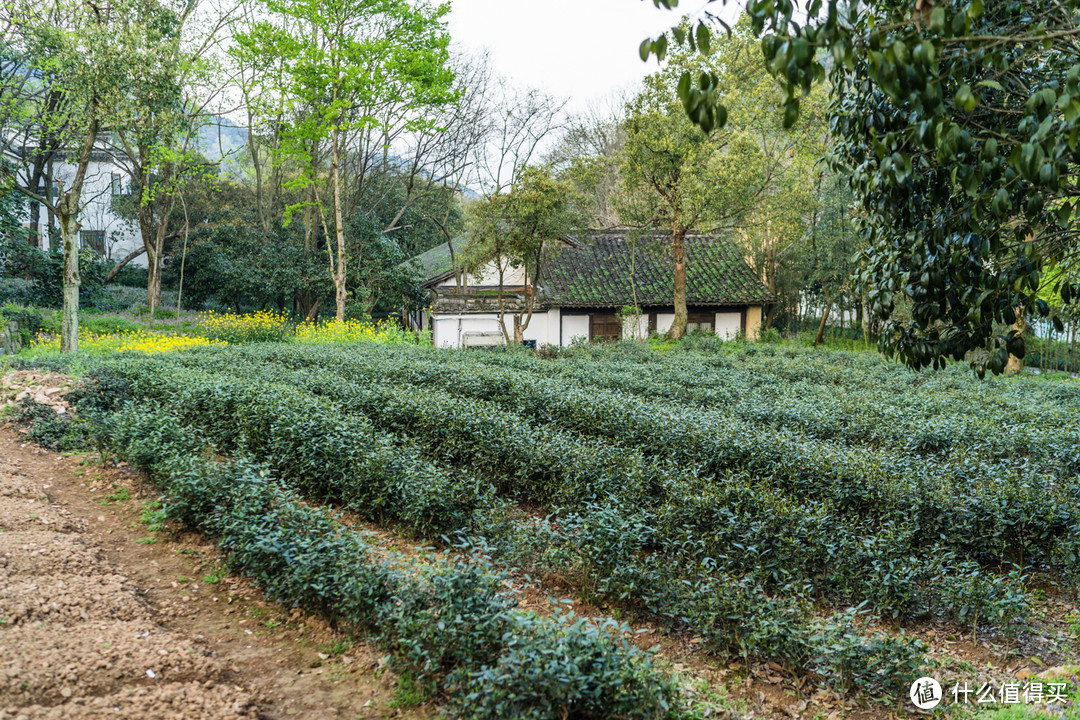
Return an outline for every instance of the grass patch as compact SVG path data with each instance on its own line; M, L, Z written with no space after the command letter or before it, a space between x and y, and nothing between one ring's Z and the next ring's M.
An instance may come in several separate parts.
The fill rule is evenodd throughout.
M410 673L405 673L399 677L394 691L388 702L388 707L399 709L418 707L428 700L431 696L431 691L418 682L415 676Z

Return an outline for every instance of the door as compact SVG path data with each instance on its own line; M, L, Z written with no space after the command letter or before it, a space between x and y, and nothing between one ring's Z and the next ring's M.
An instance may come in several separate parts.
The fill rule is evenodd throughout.
M590 341L611 342L615 342L619 340L621 336L621 326L617 317L613 314L590 314Z

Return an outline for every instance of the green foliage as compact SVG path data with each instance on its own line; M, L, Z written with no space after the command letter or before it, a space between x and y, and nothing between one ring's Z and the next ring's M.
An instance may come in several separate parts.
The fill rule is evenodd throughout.
M164 510L162 508L160 500L155 500L146 503L140 511L140 522L147 526L147 530L151 532L158 532L164 529L164 524L166 519Z
M419 683L414 675L407 673L399 676L394 692L387 705L393 708L408 708L420 706L430 698L430 693Z
M114 484L114 491L104 496L104 499L99 502L103 505L107 505L111 503L118 503L128 501L131 497L130 490L125 486Z
M979 376L1004 371L1009 356L1023 357L1024 339L999 328L1013 325L1018 312L1047 317L1049 304L1038 297L1043 272L1075 265L1076 247L1071 222L1077 197L1070 178L1075 172L1080 116L1080 64L1073 49L1052 41L1077 32L1077 2L1058 4L1037 0L997 3L955 1L911 6L905 3L873 2L857 6L815 2L797 10L795 4L756 0L745 7L770 72L780 83L785 93L784 124L789 127L799 115L802 96L828 77L833 99L831 129L838 139L829 162L846 175L867 215L860 228L864 254L858 279L867 289L874 314L884 323L879 345L914 368L942 367L947 359L969 359ZM725 124L722 108L716 106L722 75L714 71L693 84L687 72L676 89L690 118L707 132ZM643 56L666 53L669 33L641 44ZM1072 282L1059 282L1053 290L1068 304L1076 295ZM680 27L669 34L676 43L695 46L695 35ZM708 38L710 18L696 23Z
M71 451L86 447L88 440L84 428L73 420L70 414L57 415L51 406L37 403L32 398L28 397L23 399L14 416L14 422L29 426L28 439L46 448L57 451Z
M206 460L197 449L203 441L168 414L131 404L110 419L104 429L120 455L148 463L143 466L164 488L169 515L215 535L231 569L249 575L272 599L324 615L334 623L365 630L391 652L396 667L423 685L451 691L451 714L474 718L466 688L485 687L486 667L503 667L498 686L491 687L490 701L496 708L516 702L515 692L530 688L537 662L563 654L567 648L591 648L593 665L583 664L569 681L556 679L531 695L550 709L542 718L581 714L599 718L656 718L679 702L673 685L654 669L647 655L608 634L564 616L542 619L516 611L516 598L502 587L503 576L489 569L481 557L458 563L411 563L395 555L373 554L360 532L348 529L322 509L308 505L282 487L268 468L241 458L229 464ZM505 638L513 636L516 642L507 646Z
M64 258L62 250L56 247L48 251L43 251L30 245L23 239L11 239L0 236L0 254L6 258L5 274L29 281L29 285L20 293L22 297L14 298L18 303L43 307L59 308L63 301L63 274ZM87 248L79 254L79 268L81 279L79 290L80 305L94 306L98 301L106 301L104 278L112 264L98 258L91 249Z
M398 663L429 691L453 686L454 703L482 702L489 716L587 702L617 677L627 702L603 695L610 707L630 708L656 692L600 631L595 642L568 626L519 615L489 573L491 559L531 573L559 572L595 602L695 634L717 654L778 661L792 671L815 673L844 690L895 699L922 664L922 644L903 634L867 632L866 620L900 622L930 616L1011 633L1025 621L1031 578L1070 582L1080 568L1080 513L1073 479L1080 462L1075 390L1071 383L976 381L958 367L937 375L917 374L864 353L811 353L794 346L682 343L661 354L638 342L567 350L548 360L524 352L452 353L414 346L240 346L153 358L109 358L78 410L92 415L128 396L136 400L94 436L167 481L166 510L176 520L226 534L238 570L256 575L269 590L346 623L355 608L382 608L378 626ZM329 558L339 553L368 557L336 535L306 535L287 563L275 554L296 528L331 521L311 506L285 512L293 493L451 545L467 561L453 571L438 563L408 570L408 592L381 587L367 566L345 572ZM543 522L519 512L522 501L548 515ZM507 648L498 643L506 633L529 638ZM206 449L236 463L206 463ZM366 580L342 590L351 572Z
M524 308L513 313L512 331L507 329L503 304L507 286L506 274L513 270L522 270L525 286L534 284L540 276L542 263L546 255L579 221L570 202L570 188L568 184L555 178L545 168L529 167L520 171L509 192L491 195L471 208L469 239L463 253L463 266L470 272L477 273L494 261L497 277L487 277L485 283L497 283L500 312L499 321L508 342L521 343L524 329L530 324L536 293L525 293Z
M838 520L824 525L821 517L804 518L803 508L792 503L785 511L761 489L737 482L713 505L700 503L703 482L674 463L595 441L585 443L559 428L537 430L493 402L456 399L444 392L396 391L386 383L370 384L360 378L388 377L419 387L444 384L454 377L469 377L455 392L490 392L515 405L548 411L555 401L544 382L534 400L521 397L520 373L494 372L480 364L466 373L398 355L393 363L344 361L339 353L277 347L242 351L245 379L231 373L237 355L181 359L191 370L139 362L116 368L131 380L131 391L154 403L179 409L183 423L201 428L225 453L252 453L273 463L276 471L304 494L326 498L380 522L392 518L425 535L485 533L499 555L532 565L558 562L604 599L638 605L667 622L692 625L718 651L777 658L796 669L830 663L824 648L811 638L815 626L824 634L832 624L810 620L805 604L773 601L767 588L790 594L797 582L812 582L823 570L804 551L809 538L833 544L833 555L849 555L851 568L866 566L863 532ZM513 519L511 508L493 494L495 490L566 509L558 518L559 533L540 532ZM777 534L776 517L802 539L766 555L759 545ZM853 594L867 592L858 574L832 577L821 588ZM297 369L332 362L358 382L345 382ZM906 612L924 612L925 603L942 608L941 602L923 596L901 608ZM720 525L733 529L705 545L687 538L711 536ZM415 449L405 450L393 439L403 432L414 438ZM634 519L639 507L658 503L656 516ZM579 414L588 401L572 389L570 406ZM745 573L748 564L759 569L740 583L727 573ZM471 469L465 474L446 472L445 462ZM580 422L608 427L596 413ZM567 396L566 382L556 382L549 390ZM894 553L892 543L882 538L880 553ZM904 652L918 654L918 646L904 641ZM897 678L883 678L888 688L903 682ZM474 479L489 477L495 486ZM250 386L251 377L267 375Z
M107 316L99 316L84 314L79 318L79 328L94 334L108 334L128 332L137 332L143 330L142 326L123 317ZM53 334L60 334L61 314L58 310L44 316L40 329Z
M416 269L409 261L412 256L406 254L395 239L384 231L385 221L371 213L356 213L346 223L345 232L350 257L357 259L349 267L347 282L352 291L354 307L352 317L368 320L377 309L392 312L401 308L403 303L410 306L419 306L428 297L416 287Z
M329 295L332 290L325 268L325 251L307 247L302 234L295 228L271 227L269 232L263 232L255 215L226 203L211 215L212 222L195 226L190 234L183 289L184 306L190 308L224 307L239 312L245 309L273 307L291 301L295 293L312 292L317 298ZM179 263L171 263L166 267L165 280L178 283Z

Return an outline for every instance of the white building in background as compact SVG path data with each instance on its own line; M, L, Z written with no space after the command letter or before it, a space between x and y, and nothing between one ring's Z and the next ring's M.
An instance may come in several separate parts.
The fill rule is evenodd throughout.
M524 333L524 341L538 345L571 345L575 340L610 341L666 332L674 322L673 283L670 236L613 230L569 237L545 255L539 283L527 288L523 271L508 268L502 280L507 330L512 333L511 313L522 309L527 292L537 293L532 318ZM761 323L763 307L775 299L731 245L722 239L703 235L687 235L687 257L688 331L704 331L728 338L741 334L755 338ZM436 347L461 347L504 343L498 312L498 272L494 261L478 273L466 276L461 290L457 287L450 249L443 244L417 257L423 271L422 286L429 291L432 305L413 321L432 331ZM623 318L620 310L636 303L642 311L638 318ZM454 241L454 257L459 257L465 246L464 238Z
M113 209L113 199L131 192L131 177L103 150L94 150L85 177L81 201L83 208L80 214L80 247L89 247L101 257L110 260L120 260L142 246L142 239L136 222L130 222L120 217ZM238 158L244 149L248 131L225 118L202 127L191 146L202 153L209 161L221 163L223 174L241 175ZM52 164L53 197L56 197L57 179L62 179L65 188L69 188L77 167L67 160L65 153L61 151L55 154ZM44 249L49 249L49 212L41 206L37 232ZM142 254L131 260L130 264L142 267L147 265L146 255ZM44 185L38 187L38 194L45 196ZM53 219L53 227L58 238L59 227Z
M80 213L80 248L89 248L104 259L119 260L143 245L136 224L121 218L113 209L113 199L129 193L129 177L112 162L107 153L94 150L88 167L81 198L82 209ZM53 164L53 181L52 196L56 198L60 179L66 190L75 176L76 166L66 161L63 153L59 153ZM37 230L43 249L50 249L50 220L56 237L54 242L59 244L59 228L55 218L51 218L46 208L41 206ZM146 267L145 255L132 259L131 264ZM46 189L43 184L37 188L38 195L45 195ZM29 229L29 219L26 224Z

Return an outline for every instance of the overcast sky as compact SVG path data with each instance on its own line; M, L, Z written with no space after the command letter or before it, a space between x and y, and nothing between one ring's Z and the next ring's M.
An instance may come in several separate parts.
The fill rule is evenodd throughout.
M568 111L581 111L593 103L603 103L624 89L636 87L641 78L658 68L654 57L644 64L637 53L641 41L677 23L682 14L696 14L706 3L702 0L685 0L675 12L655 8L651 0L453 0L448 25L452 40L461 48L490 51L496 72L512 80L516 86L541 88L558 97L569 99ZM726 8L715 2L710 9L730 21L740 11L734 0L729 0Z

